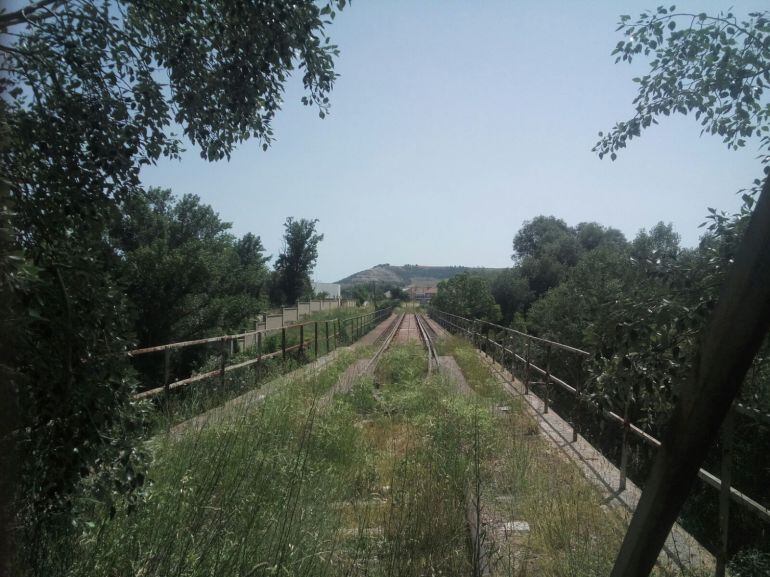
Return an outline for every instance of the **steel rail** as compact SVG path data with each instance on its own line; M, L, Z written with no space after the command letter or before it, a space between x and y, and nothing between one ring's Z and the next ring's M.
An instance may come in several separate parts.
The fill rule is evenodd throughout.
M381 356L391 343L401 326L405 317L405 313L402 313L393 323L381 345L369 361L366 366L364 371L367 373L371 373L374 369L379 361Z
M428 375L430 376L434 370L438 370L439 365L438 358L433 341L433 339L430 335L427 325L422 317L422 315L414 314L415 320L422 340L427 350L428 356Z

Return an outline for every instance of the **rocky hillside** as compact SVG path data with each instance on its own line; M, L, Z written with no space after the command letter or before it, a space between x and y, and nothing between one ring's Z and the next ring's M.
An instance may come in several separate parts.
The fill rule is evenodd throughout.
M474 274L491 275L501 270L489 268L456 266L436 266L408 265L398 266L387 264L380 264L373 267L353 274L338 281L343 287L374 282L404 287L409 285L434 286L439 282L467 271Z

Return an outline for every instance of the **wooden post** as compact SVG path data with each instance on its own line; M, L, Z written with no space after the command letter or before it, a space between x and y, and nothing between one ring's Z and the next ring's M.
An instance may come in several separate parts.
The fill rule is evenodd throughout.
M551 345L547 343L546 348L546 369L544 395L544 408L543 413L545 414L549 412L549 406L550 398L549 400L550 388L550 380L551 376L550 369L551 349Z
M720 542L716 557L716 563L715 577L724 577L727 563L729 538L729 522L732 463L734 428L734 410L732 407L723 422L721 438L721 480L719 505Z
M319 352L318 349L318 323L316 320L314 323L314 355L317 360Z
M281 333L282 337L281 337L282 359L285 363L286 355L286 328L282 326Z
M324 320L325 328L325 332L326 350L327 355L330 351L329 330L329 322L327 319L325 322Z

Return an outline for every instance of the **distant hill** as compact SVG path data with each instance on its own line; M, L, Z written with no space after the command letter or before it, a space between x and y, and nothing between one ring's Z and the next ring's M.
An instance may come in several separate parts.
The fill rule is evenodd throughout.
M439 282L465 272L487 276L491 276L504 269L476 267L452 266L434 266L412 265L395 266L388 264L380 264L373 267L353 274L338 281L343 287L347 287L358 284L366 284L374 282L395 285L403 287L410 285L427 286L435 286Z

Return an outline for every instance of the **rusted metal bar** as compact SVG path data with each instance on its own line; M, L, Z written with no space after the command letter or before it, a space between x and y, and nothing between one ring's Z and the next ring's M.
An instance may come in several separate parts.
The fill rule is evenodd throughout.
M522 349L523 356L511 351L515 359L522 363L525 394L529 393L532 372L545 376L547 371L539 367L532 361L531 352L531 346L534 339L525 338L527 335L518 331L512 331L525 339ZM661 445L660 441L648 433L616 413L602 408L601 414L608 419L621 425L627 432L653 447L659 449ZM729 491L731 499L756 515L765 522L770 523L770 509L757 502L734 488L730 486ZM477 348L481 348L481 334L472 330L468 330L440 315L447 315L469 325L474 322L468 319L440 311L437 315L446 326L465 333L469 339ZM547 381L558 385L567 392L576 396L581 405L586 402L583 384L584 367L581 360L577 387L573 387L557 377L551 374ZM697 473L698 477L710 487L721 490L722 484L719 478L704 469L700 468ZM734 412L761 420L765 420L766 414L737 403L734 407ZM579 432L573 424L573 442L577 440Z
M169 384L168 389L171 391L183 386L209 378L215 377L221 375L221 369L217 368L205 373L201 373ZM263 355L259 358L253 359L225 367L225 373L259 363L267 359L275 358L282 354L282 350ZM138 393L133 396L134 401L149 398L163 392L166 388L162 386ZM294 345L286 349L287 352L291 352L297 349L300 345Z
M734 410L730 410L722 426L721 439L721 483L719 503L720 542L716 557L715 577L725 577L728 554L729 532L730 495L732 471L732 460L734 429Z
M625 402L624 409L621 448L620 477L618 490L622 492L626 490L627 484L628 447L628 438L630 423L628 417L628 401Z
M327 319L324 323L325 327L325 333L326 351L327 355L330 351L329 328L329 322Z
M170 373L170 365L171 349L166 349L164 352L164 390L166 397L167 402L168 400L169 391Z
M223 388L225 384L225 371L227 360L228 345L229 345L228 341L224 340L221 342L220 363L220 384Z
M299 356L301 357L303 352L303 348L302 344L304 343L304 326L301 325L299 329L300 333L300 335L299 339L300 343Z
M531 342L527 341L526 350L526 354L525 379L524 383L525 387L525 394L529 394L530 375L531 361L531 352L530 348L531 346Z
M573 431L572 440L573 443L577 442L578 438L578 431L580 414L580 410L582 407L583 398L582 397L582 388L583 358L578 358L578 365L576 385L576 398L572 408L572 427Z
M545 376L544 389L544 414L547 414L549 411L550 382L551 378L550 363L551 357L551 345L547 343L546 348L546 372Z
M539 342L543 344L549 344L554 347L585 356L590 356L590 352L558 342L527 334L517 330L484 320L473 319L490 327L494 327L512 333L517 334L527 339ZM443 313L451 317L464 320L469 320L462 317L448 313Z
M314 356L317 360L319 352L318 341L318 324L317 320L314 324Z
M186 341L177 342L131 350L124 354L130 357L134 357L152 353L159 352L169 349L177 349L200 345L217 343L224 341L234 341L249 336L253 336L261 334L265 334L277 331L279 329L261 329L261 330L206 338ZM309 322L293 324L292 326L309 325L315 321L307 321Z
M257 360L258 366L257 379L260 375L261 364L262 360L262 333L257 334L257 355L258 353Z

